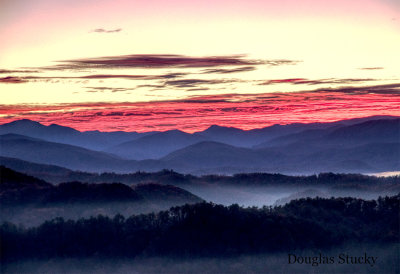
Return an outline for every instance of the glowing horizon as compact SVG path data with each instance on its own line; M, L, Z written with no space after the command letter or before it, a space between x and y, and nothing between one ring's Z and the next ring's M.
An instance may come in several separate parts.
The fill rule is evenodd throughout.
M80 131L98 130L103 131L134 131L138 132L163 131L177 129L190 133L204 130L213 125L233 127L248 130L266 127L277 124L328 122L378 115L385 115L400 116L400 110L398 106L400 95L386 94L372 94L366 93L361 90L344 90L326 92L322 91L294 93L273 93L249 95L245 94L216 95L212 96L194 97L184 100L143 103L89 103L50 105L23 105L18 107L12 106L7 107L1 106L2 112L12 118L4 118L2 122L10 122L21 119L28 119L40 122L45 125L56 124L71 127ZM370 90L377 89L383 90L383 87L370 87ZM17 112L19 119L13 117ZM390 91L390 87L386 87L385 91Z
M158 0L146 1L95 1L5 0L0 5L0 35L7 38L0 45L0 88L2 95L0 110L0 124L27 118L47 124L55 123L83 130L117 130L138 131L179 129L190 132L199 131L211 125L232 126L244 129L260 128L279 122L285 124L295 122L322 122L376 115L400 115L400 54L400 4L393 0L321 1L314 0L252 1L185 1L181 0L165 1ZM94 115L100 110L114 115ZM208 103L212 111L203 111ZM157 114L158 108L169 114Z

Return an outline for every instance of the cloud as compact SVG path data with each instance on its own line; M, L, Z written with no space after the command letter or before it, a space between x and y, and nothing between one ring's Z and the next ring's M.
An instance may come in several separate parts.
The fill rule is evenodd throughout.
M365 67L361 68L358 69L362 70L381 70L385 68L382 67Z
M196 95L190 96L185 99L180 100L180 102L185 103L197 103L201 104L214 103L219 103L230 102L239 101L244 102L243 97L249 98L253 98L254 100L254 95L250 94L240 94L230 93L232 94L211 95Z
M269 85L273 84L288 83L292 84L301 83L308 83L308 80L303 78L291 78L287 79L276 79L264 81L258 85Z
M260 65L266 65L273 66L295 64L300 61L286 60L270 60L248 59L243 55L221 56L191 57L190 56L166 54L157 55L145 54L138 54L136 55L127 55L92 58L70 60L58 61L64 63L47 69L61 69L104 68L205 68L207 67L244 66L248 67L243 70L249 70L249 67ZM216 73L223 73L220 71Z
M143 88L145 87L157 89L164 89L169 87L184 88L194 88L199 90L205 88L204 85L211 85L237 82L240 80L234 79L213 79L209 80L201 79L175 79L187 75L186 73L168 73L170 74L154 75L136 75L114 74L98 74L78 76L35 76L11 77L3 78L5 82L14 83L20 83L30 81L42 81L46 82L64 80L77 80L116 79L139 80L155 80L159 83L151 84L142 84L137 86L137 88ZM91 92L95 92L95 90L99 90L112 89L112 88L103 87L99 88L91 88ZM122 91L122 87L121 89L114 91Z
M14 70L0 69L0 74L4 74L19 73L37 73L41 71L36 70Z
M122 29L120 28L108 30L102 28L99 28L95 29L89 32L104 33L116 33L122 31Z
M284 83L291 84L299 85L298 84L316 85L325 84L350 84L364 82L372 81L376 81L376 79L365 78L355 79L351 78L337 79L332 78L328 79L323 79L311 80L304 78L290 78L286 79L274 79L261 82L259 85L265 85L280 84Z
M206 87L198 85L219 84L224 83L237 82L237 80L214 80L186 79L189 75L208 74L227 74L248 72L255 70L261 65L266 66L291 65L296 64L300 61L282 59L272 60L251 59L244 55L214 56L209 56L197 57L173 54L135 54L131 55L125 55L57 61L58 64L50 66L14 70L0 69L0 73L33 73L30 75L10 75L6 78L2 78L1 82L6 83L21 83L31 81L35 82L39 81L53 83L66 79L70 80L113 79L140 80L155 80L157 82L139 86L140 87L150 86L156 89L163 89L169 86L184 88L203 89ZM121 73L112 74L104 73L104 70L111 69L133 69L172 69L169 72L157 75L150 73L147 75L133 75ZM45 73L50 71L59 72L60 76L45 74L40 75L34 74L40 72ZM115 32L120 29L113 30L96 29L95 32ZM95 73L85 75L88 70ZM189 70L190 69L203 69L199 71ZM68 76L63 73L68 70ZM176 69L188 69L184 71Z
M205 88L190 88L185 91L191 92L196 91L203 91L211 89L209 88L203 87Z
M289 65L295 65L303 61L295 60L279 59L277 60L269 60L265 61L265 65L266 64L270 66L274 66Z
M166 87L165 85L161 84L143 84L141 85L137 85L136 88L152 88L154 90L165 89Z
M184 73L178 72L180 73L168 73L163 75L159 75L158 77L167 79L174 78L178 78L188 75L188 73Z
M400 97L400 83L393 83L395 84L377 85L372 86L352 87L328 88L315 90L312 92L322 92L320 91L329 92L347 93L350 94L383 94L394 95Z
M124 75L104 74L94 74L96 75L91 75L72 77L59 77L61 78L80 79L101 79L118 78L131 79L142 80L151 79L155 79L159 78L157 76L143 75Z
M93 93L98 92L113 92L111 93L119 92L123 92L133 90L132 88L123 88L105 87L85 87L86 89L90 89L85 92L89 92Z
M206 74L214 73L219 74L226 74L242 72L253 71L257 68L253 66L244 66L246 67L241 67L230 69L209 69L203 70L203 73Z
M166 86L171 86L181 88L195 88L202 85L210 85L221 84L229 82L236 82L237 80L219 80L214 79L214 80L194 79L183 79L179 80L173 80L167 81L163 84Z
M116 74L91 74L93 75L71 76L37 76L31 75L19 77L15 77L11 76L12 77L0 78L3 79L14 79L18 78L21 82L34 81L43 81L48 82L54 80L67 80L74 79L78 80L89 79L117 79L140 80L162 80L166 78L164 75L136 75Z
M24 83L28 81L24 79L19 77L7 76L9 77L0 78L0 83L13 84L15 84Z

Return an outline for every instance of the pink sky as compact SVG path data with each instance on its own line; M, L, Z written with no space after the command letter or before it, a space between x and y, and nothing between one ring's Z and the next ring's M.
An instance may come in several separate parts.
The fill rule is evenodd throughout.
M332 92L317 91L319 92L260 94L250 96L234 94L230 95L196 97L180 101L141 103L107 103L67 104L46 106L28 105L11 107L7 106L0 106L1 111L7 115L1 122L10 122L18 118L30 119L48 125L53 123L74 128L82 131L91 130L114 131L120 130L145 132L150 131L163 131L173 129L178 129L188 132L194 132L204 130L211 125L230 126L247 130L256 128L260 128L276 124L326 122L377 115L395 115L400 116L400 94L371 94L360 91L352 93L340 91Z
M201 130L213 124L249 129L262 127L277 123L331 121L349 118L376 115L399 115L400 43L400 3L395 0L362 0L346 1L292 0L272 1L250 0L184 1L72 0L6 0L0 2L0 37L6 37L0 45L0 88L2 95L0 110L0 123L26 118L49 124L56 123L84 130L131 130L138 131L180 129L190 132Z

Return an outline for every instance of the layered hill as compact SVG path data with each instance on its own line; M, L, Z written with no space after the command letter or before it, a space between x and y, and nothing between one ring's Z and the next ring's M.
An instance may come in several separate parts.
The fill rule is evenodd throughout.
M131 186L120 183L96 183L68 182L55 185L25 174L0 166L1 177L0 186L0 205L1 211L0 222L7 221L12 221L29 225L37 224L51 218L62 217L76 219L82 217L95 216L99 214L110 216L117 214L127 215L147 213L167 209L173 206L203 202L201 198L187 191L176 186L153 183Z
M37 122L26 119L19 120L6 124L0 125L0 135L9 134L9 133L18 134L41 139L47 141L68 144L94 150L102 150L108 147L119 144L123 142L130 141L140 137L152 133L145 133L141 134L136 132L125 132L121 131L111 132L89 131L83 132L78 131L72 128L53 124L46 126Z
M121 166L125 161L114 155L90 150L81 147L51 142L16 134L6 134L0 136L0 150L1 156L20 159L36 163L57 165L71 169L82 170L89 170L93 171L102 170L112 170Z
M131 141L122 143L116 146L107 149L104 151L129 159L143 160L146 159L158 159L174 151L185 147L205 140L206 138L200 135L193 135L177 130L167 131L153 134Z
M1 204L13 203L18 206L28 202L40 204L44 205L48 204L73 203L94 203L117 202L135 202L148 201L153 202L162 201L175 202L176 204L201 202L202 199L179 187L166 184L152 183L145 183L137 184L132 187L121 183L84 183L76 181L54 185L45 181L5 167L0 165L0 172L1 176L0 185ZM26 200L24 194L34 199Z
M275 126L257 130L247 131L232 128L212 127L202 133L189 134L178 130L150 134L129 142L124 142L108 149L104 152L90 150L82 147L64 144L14 133L0 135L0 156L6 157L2 160L11 163L17 159L40 164L53 165L74 170L94 172L115 172L158 171L164 169L171 169L184 173L207 174L229 174L249 172L277 172L291 174L305 174L325 172L347 172L370 173L400 170L400 119L393 117L386 119L373 118L369 119L339 121L334 123L310 124L296 124L284 126ZM275 138L270 138L277 132L291 132ZM235 146L230 143L237 143L240 139L244 142ZM250 147L250 145L261 140L265 140ZM218 138L219 142L211 141ZM58 169L59 173L66 172Z

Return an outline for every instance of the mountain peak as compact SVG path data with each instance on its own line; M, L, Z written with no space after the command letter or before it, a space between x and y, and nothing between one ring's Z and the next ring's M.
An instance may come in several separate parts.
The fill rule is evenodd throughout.
M16 126L21 125L25 126L29 125L36 126L44 126L41 123L27 119L20 119L22 120L17 120L7 123L0 125L3 126Z
M72 128L63 126L56 124L52 124L48 126L44 125L39 122L26 119L17 120L12 122L0 125L0 129L2 129L0 133L12 133L25 134L29 131L32 136L32 134L40 138L49 134L73 134L79 131Z
M233 127L228 127L216 125L211 125L210 127L203 131L204 132L234 132L232 131L238 132L243 130Z

